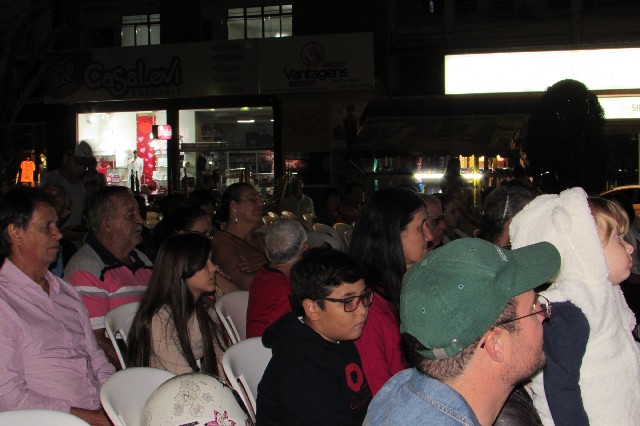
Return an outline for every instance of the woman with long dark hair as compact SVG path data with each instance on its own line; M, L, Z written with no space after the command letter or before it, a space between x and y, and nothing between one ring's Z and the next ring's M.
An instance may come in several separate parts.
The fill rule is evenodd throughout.
M349 254L361 263L366 272L365 279L367 286L375 291L374 300L369 309L368 318L361 337L356 342L361 358L365 375L373 393L377 392L391 376L404 368L399 329L399 304L403 273L414 264L420 261L427 251L427 243L432 238L426 224L427 218L426 207L422 199L414 192L404 189L383 189L373 193L364 206L354 229L350 245Z
M203 372L218 375L222 375L221 360L226 344L222 327L208 298L203 296L214 291L216 287L217 268L212 262L212 250L209 238L199 234L189 233L169 237L159 249L150 283L134 319L128 338L128 365L160 368L176 374L191 372Z

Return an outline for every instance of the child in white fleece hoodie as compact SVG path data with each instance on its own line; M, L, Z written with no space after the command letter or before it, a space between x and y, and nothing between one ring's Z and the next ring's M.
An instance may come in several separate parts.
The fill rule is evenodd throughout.
M532 387L534 403L545 425L631 425L640 423L640 353L631 333L636 321L626 303L618 285L629 276L633 248L622 239L628 228L628 221L622 209L609 201L598 198L588 199L582 188L574 188L557 195L544 195L535 199L514 218L510 230L512 245L515 248L541 241L548 241L555 245L561 253L562 265L558 276L543 294L552 302L552 317L544 326L544 347L548 362L543 372L534 377Z

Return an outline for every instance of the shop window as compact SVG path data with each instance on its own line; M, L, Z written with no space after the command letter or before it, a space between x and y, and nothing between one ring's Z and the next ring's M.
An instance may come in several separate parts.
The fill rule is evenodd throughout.
M160 14L147 14L143 15L131 15L122 17L122 27L121 32L122 46L132 46L153 45L160 44Z
M278 5L274 6L264 6L228 9L227 24L229 40L251 38L261 38L284 37L292 35L292 5Z

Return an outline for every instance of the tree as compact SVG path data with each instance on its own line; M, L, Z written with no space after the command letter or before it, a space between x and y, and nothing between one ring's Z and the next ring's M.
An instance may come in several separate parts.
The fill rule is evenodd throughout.
M605 151L603 144L604 112L596 96L582 83L576 80L566 79L558 82L548 88L528 122L528 134L526 140L526 152L530 170L538 179L544 192L557 192L567 188L579 186L589 193L598 193L604 189L606 176Z
M12 26L0 34L0 88L2 95L0 99L0 191L4 191L14 185L19 163L17 152L31 147L17 147L16 128L18 116L51 71L59 62L67 57L71 53L51 54L53 45L60 37L69 35L74 27L66 26L42 33L41 19L47 19L52 9L49 1L44 0L26 7L24 11L17 16Z

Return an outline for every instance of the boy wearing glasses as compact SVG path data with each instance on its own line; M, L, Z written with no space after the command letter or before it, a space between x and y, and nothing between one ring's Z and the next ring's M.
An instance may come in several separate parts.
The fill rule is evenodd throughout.
M272 349L273 355L258 386L257 407L257 426L276 425L361 425L372 396L371 391L362 370L361 361L353 340L359 338L367 318L367 312L374 295L364 284L364 271L359 264L344 253L324 248L309 249L291 271L291 301L293 312L285 315L266 330L262 340L265 346Z
M376 426L406 424L451 425L492 425L508 396L516 384L530 376L544 365L545 359L542 349L542 321L551 316L551 306L545 299L536 295L532 289L552 278L560 268L560 255L553 245L543 242L516 250L505 250L480 239L465 238L453 241L430 253L405 273L400 300L401 330L409 359L414 368L403 370L390 379L371 402L364 425Z

